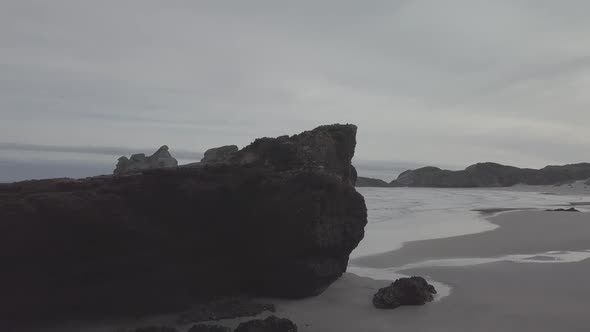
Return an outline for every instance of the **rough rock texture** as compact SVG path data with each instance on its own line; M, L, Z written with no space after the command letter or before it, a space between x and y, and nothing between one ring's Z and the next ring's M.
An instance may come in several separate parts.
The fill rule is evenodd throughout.
M376 308L385 309L393 309L403 305L423 305L427 302L431 302L434 298L432 294L436 294L436 290L432 285L428 284L424 278L415 276L410 278L402 278L398 279L388 287L382 288L373 296L373 303Z
M189 168L163 168L125 176L104 176L78 180L60 179L22 182L0 185L0 318L0 322L19 318L28 321L39 318L118 315L185 310L199 300L214 296L246 293L284 297L304 297L319 294L346 270L349 255L363 237L368 215L364 200L351 184L354 178L350 161L354 152L356 127L352 125L331 125L291 137L258 140L236 155L241 164L211 165Z
M584 163L559 166L548 166L539 170L531 169L524 169L492 163L479 163L468 167L464 170L458 171L443 170L436 167L426 167L401 173L398 178L390 183L391 186L428 187L502 187L511 186L517 184L540 185L545 185L558 184L574 180L582 180L590 177L590 163Z
M389 183L386 182L380 179L369 178L363 177L358 177L355 186L358 187L390 187Z
M260 167L269 168L276 171L285 171L291 169L314 170L320 170L337 175L344 181L354 185L356 181L357 174L351 162L356 144L356 135L357 127L353 125L337 126L331 125L321 127L292 136L283 136L276 138L263 138L255 140L252 144L232 155L231 163L248 167Z
M200 325L195 325L188 330L188 332L231 332L230 328L218 325L212 325L198 324Z
M263 320L253 320L239 324L235 331L236 332L297 332L297 327L294 323L287 319L282 318L278 318L275 316L271 316Z
M238 151L238 147L235 145L224 146L210 149L205 152L204 156L201 161L201 163L211 164L220 163L225 163L229 162L233 154Z
M174 167L178 166L177 160L170 154L168 146L164 145L157 150L153 155L146 157L144 153L139 154L135 154L128 158L125 156L120 157L113 173L116 175L120 175L143 171L144 170L169 167Z

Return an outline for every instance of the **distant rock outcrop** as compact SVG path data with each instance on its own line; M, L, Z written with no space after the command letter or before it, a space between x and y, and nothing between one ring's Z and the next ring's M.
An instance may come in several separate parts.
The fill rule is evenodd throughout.
M356 175L351 165L356 143L356 125L330 125L289 137L260 139L232 155L232 163L153 169L121 176L103 176L78 180L59 179L0 184L0 247L2 270L0 277L0 323L20 319L28 322L41 318L103 317L110 314L119 316L158 312L182 311L215 295L249 294L266 296L298 298L320 294L347 269L349 255L363 238L367 217L365 201L353 186Z
M146 157L144 153L134 154L129 158L125 156L120 157L114 171L114 175L120 175L143 171L144 170L160 168L173 167L179 166L177 160L170 154L168 146L164 145L157 150L153 155Z
M424 278L415 276L410 278L402 278L398 279L389 286L381 289L373 296L373 303L376 308L385 309L394 309L403 305L424 305L425 303L433 301L434 297L433 295L437 293L434 287L427 282Z
M443 170L436 167L426 167L401 173L398 178L390 183L391 186L424 187L506 187L518 184L539 185L552 185L574 180L582 180L590 177L590 163L584 163L559 166L548 166L540 170L532 169L525 169L488 162L489 163L479 163L468 167L464 170L458 171Z
M202 158L201 163L208 164L222 163L226 163L230 161L232 155L238 151L238 146L234 145L221 146L223 147L213 148L208 150L204 153L204 157Z
M581 212L577 209L572 207L572 208L565 209L563 208L552 209L548 209L545 211L552 212Z
M386 182L380 179L369 178L365 177L360 177L360 175L357 179L356 183L356 187L390 187L389 183Z

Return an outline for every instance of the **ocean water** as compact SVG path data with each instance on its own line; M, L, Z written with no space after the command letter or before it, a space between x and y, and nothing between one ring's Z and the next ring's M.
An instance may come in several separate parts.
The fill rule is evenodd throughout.
M419 240L435 239L482 232L491 230L498 227L488 222L477 210L510 208L515 209L544 209L567 205L571 202L581 202L588 201L588 196L582 195L547 195L542 192L482 189L449 189L427 188L356 188L365 198L368 210L368 224L365 230L365 237L350 257L355 258L387 252L400 248L404 242Z

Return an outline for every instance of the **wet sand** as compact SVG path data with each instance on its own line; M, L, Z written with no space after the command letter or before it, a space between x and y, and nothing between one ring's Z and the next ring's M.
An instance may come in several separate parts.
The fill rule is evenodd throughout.
M447 238L410 242L405 244L401 249L390 252L352 260L351 264L374 268L399 267L407 264L430 260L469 257L479 258L494 257L517 254L536 254L551 251L581 251L590 249L590 213L551 212L545 211L521 211L503 213L487 220L500 227L493 230L477 234L458 236Z

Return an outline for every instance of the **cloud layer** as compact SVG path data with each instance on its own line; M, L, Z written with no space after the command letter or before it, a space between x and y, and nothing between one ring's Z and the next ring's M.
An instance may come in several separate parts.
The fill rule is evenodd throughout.
M151 1L7 0L0 5L0 142L76 146L159 146L165 143L178 150L199 151L225 144L245 145L257 137L296 133L325 123L348 122L359 125L357 159L402 160L423 163L461 165L490 160L520 166L538 167L547 164L590 160L590 131L585 128L590 121L590 38L589 2L537 0L361 1Z

